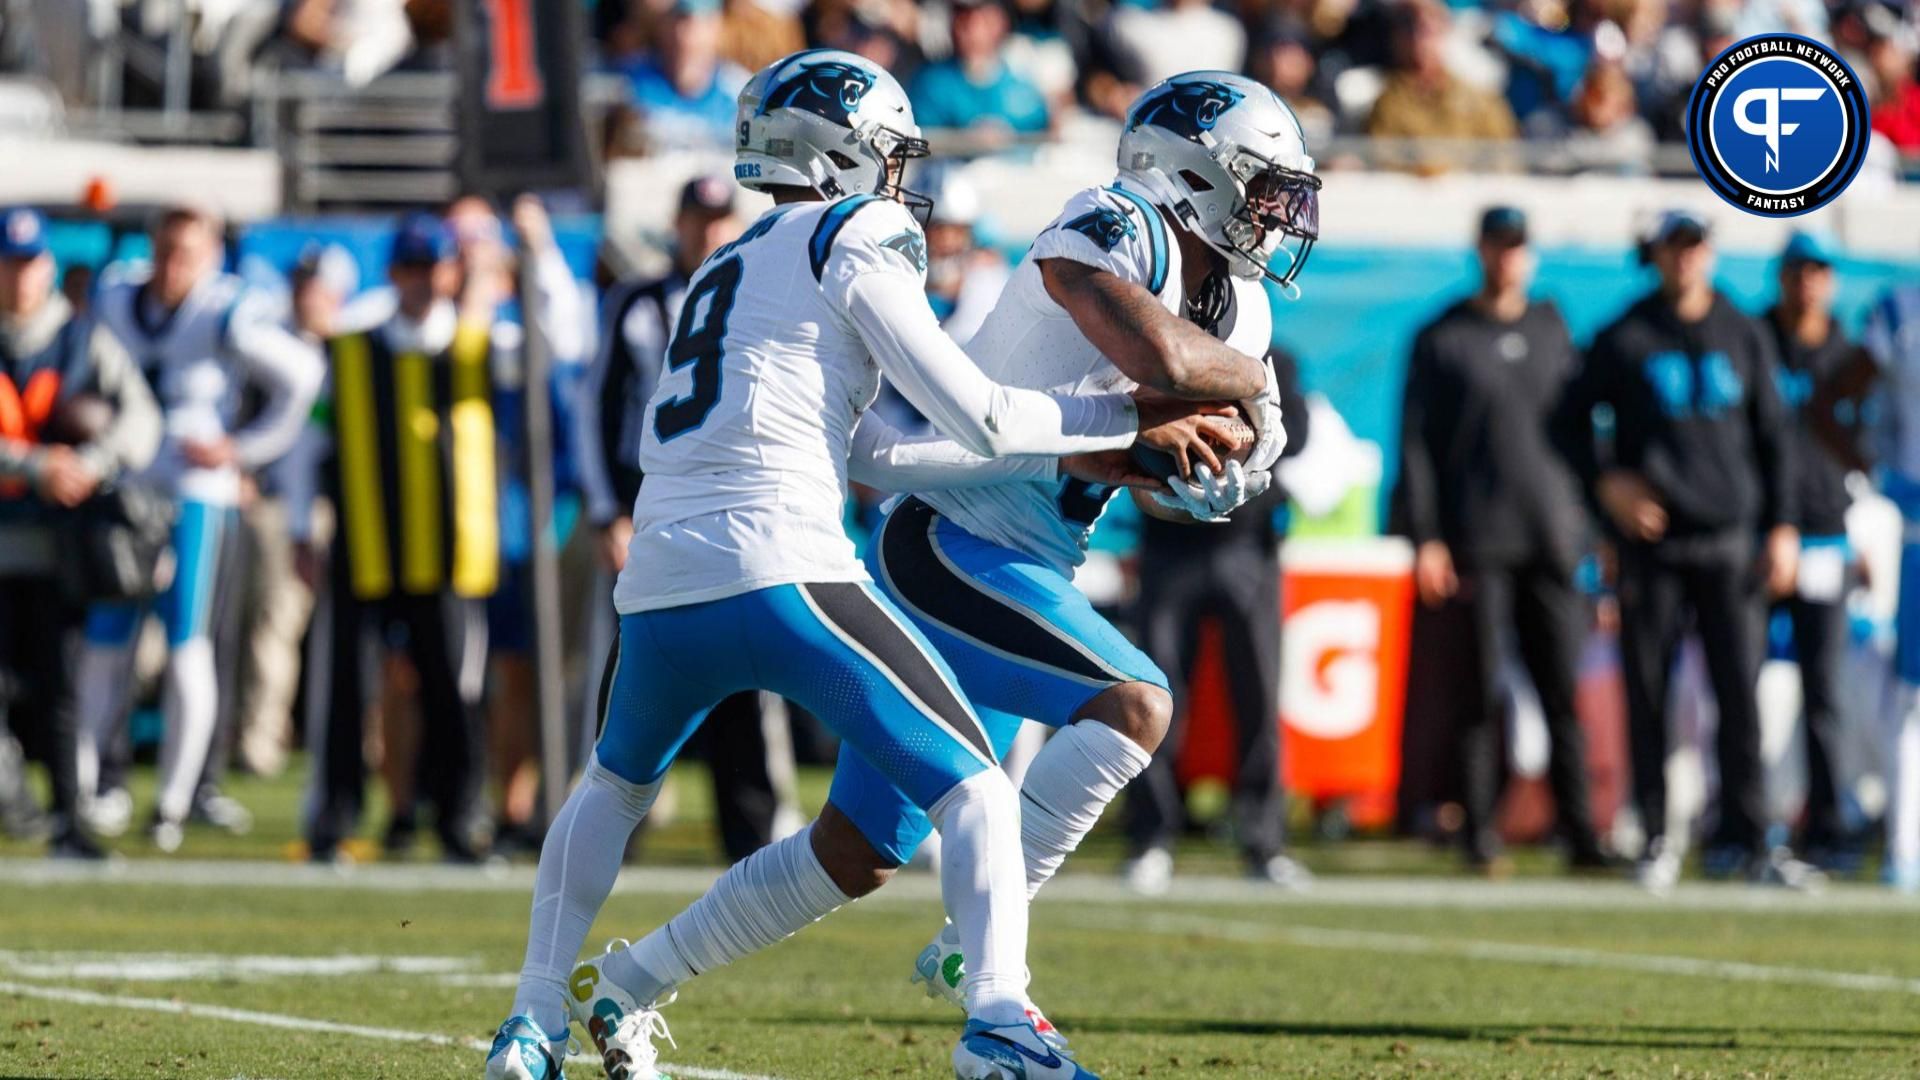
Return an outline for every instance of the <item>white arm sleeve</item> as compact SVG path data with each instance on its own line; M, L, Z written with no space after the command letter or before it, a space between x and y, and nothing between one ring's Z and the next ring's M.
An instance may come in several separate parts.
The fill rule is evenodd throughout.
M542 326L555 363L584 363L588 361L587 306L581 285L573 276L564 256L556 246L540 250L535 256L534 281L541 295Z
M258 467L279 458L293 446L310 414L324 377L324 363L316 350L262 311L243 298L228 330L230 345L246 365L248 375L259 382L267 397L259 414L243 429L232 434L236 458L243 467Z
M888 424L882 417L872 412L864 413L853 431L848 473L850 480L885 492L902 493L932 488L977 487L1017 481L1047 481L1057 478L1059 469L1057 457L1017 455L995 458L982 457L941 435L909 436Z
M849 317L883 372L906 399L963 448L986 457L1020 454L1064 455L1128 447L1137 435L1137 414L1128 394L1054 395L995 384L942 332L916 280L901 274L869 273L856 278L846 289Z

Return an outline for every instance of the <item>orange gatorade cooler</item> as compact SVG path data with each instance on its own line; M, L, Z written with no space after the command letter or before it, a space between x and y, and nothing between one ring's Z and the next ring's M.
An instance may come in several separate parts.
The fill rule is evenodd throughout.
M1413 549L1407 540L1396 538L1292 541L1282 547L1283 617L1280 710L1283 722L1283 781L1292 794L1314 800L1345 799L1355 826L1376 827L1391 824L1401 767L1401 734L1411 622Z

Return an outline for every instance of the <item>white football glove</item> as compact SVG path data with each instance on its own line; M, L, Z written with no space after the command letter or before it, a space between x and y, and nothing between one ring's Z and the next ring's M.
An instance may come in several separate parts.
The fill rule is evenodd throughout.
M1250 472L1270 471L1279 459L1287 443L1276 373L1270 361L1264 363L1266 382L1260 394L1240 402L1256 432L1256 442L1245 467Z
M1203 523L1224 523L1232 511L1265 493L1271 485L1271 473L1267 470L1253 470L1237 461L1228 461L1220 475L1215 475L1209 466L1201 462L1194 466L1192 482L1175 476L1167 480L1172 494L1154 493L1150 497L1162 506L1185 513Z

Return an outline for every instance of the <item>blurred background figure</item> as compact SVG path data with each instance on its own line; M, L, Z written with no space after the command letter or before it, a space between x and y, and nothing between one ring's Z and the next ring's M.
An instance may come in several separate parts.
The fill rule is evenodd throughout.
M255 776L274 777L284 769L293 743L293 711L299 687L303 645L314 601L312 589L296 563L296 546L288 524L288 491L296 490L309 499L316 468L316 436L304 425L301 436L283 458L258 474L255 494L242 508L242 651L238 661L237 751L241 767ZM356 288L359 274L351 256L338 247L310 245L290 270L287 328L317 352L336 331L339 312Z
M296 442L321 384L323 371L315 351L280 324L273 302L222 270L222 224L211 210L184 204L162 210L152 221L150 268L126 271L103 287L98 305L99 319L137 356L165 414L166 439L153 463L132 481L157 490L175 503L172 578L156 603L168 646L160 786L148 832L155 846L168 853L180 848L190 812L231 830L248 824L219 802L207 807L201 780L215 737L221 703L214 634L233 599L229 540L251 471L268 466ZM80 756L82 797L94 796L101 758L127 720L133 646L146 612L135 603L97 605L89 615L80 704L84 733ZM124 828L130 801L118 790L102 793L95 826L109 833ZM258 393L258 406L241 415L250 390Z
M1006 284L1011 272L1005 256L987 244L983 235L984 209L977 189L958 164L927 169L922 181L934 203L926 231L928 251L927 295L948 336L963 347L976 333Z
M1524 213L1499 205L1483 213L1476 243L1482 283L1476 293L1454 305L1417 335L1409 365L1402 417L1398 514L1416 547L1415 582L1419 603L1412 648L1424 657L1446 655L1457 673L1457 748L1465 817L1462 833L1467 864L1483 874L1507 872L1494 817L1507 773L1504 739L1508 706L1503 673L1507 656L1517 654L1541 702L1551 746L1548 772L1560 837L1572 868L1607 868L1592 824L1582 729L1575 708L1575 673L1589 615L1572 582L1583 548L1583 517L1572 475L1551 444L1551 426L1564 389L1579 364L1573 341L1556 304L1530 296L1535 266ZM1434 615L1448 608L1459 608L1472 632L1461 640L1454 622Z
M1792 592L1775 608L1787 615L1802 688L1809 792L1797 849L1818 865L1846 871L1856 862L1854 829L1842 807L1836 769L1846 727L1841 680L1852 630L1846 600L1854 563L1845 520L1853 501L1847 474L1870 469L1865 448L1851 422L1833 416L1831 406L1860 372L1861 351L1834 318L1836 245L1821 232L1795 231L1781 254L1777 271L1779 298L1763 319L1777 350L1776 382L1787 419L1794 470L1794 521L1802 545Z
M1889 883L1906 892L1920 891L1920 540L1916 540L1916 523L1920 523L1920 285L1904 284L1889 288L1872 303L1862 340L1881 366L1886 391L1885 406L1875 428L1882 451L1881 485L1886 496L1898 506L1906 527L1901 549L1894 666L1898 684L1896 700L1887 718L1883 752L1890 797L1885 816L1886 840L1884 875Z
M747 80L747 71L721 57L722 17L720 0L672 0L653 25L651 47L619 67L630 84L635 123L627 138L631 148L657 152L693 149L724 149L733 146L736 96Z
M142 374L112 333L74 312L65 297L54 290L55 265L47 245L45 220L33 209L0 209L0 735L11 734L46 766L52 817L38 830L16 818L8 831L46 833L55 857L95 859L103 856L82 823L76 678L90 584L73 573L81 509L104 485L147 465L161 442L161 414Z
M1401 140L1501 141L1516 138L1518 127L1511 108L1503 98L1464 81L1450 68L1447 53L1448 9L1434 0L1405 0L1389 10L1392 68L1365 124L1369 136ZM1421 172L1435 172L1467 165L1482 168L1501 163L1482 148L1458 145L1450 147L1419 148L1403 147L1389 151L1384 159Z
M1717 708L1716 759L1720 784L1716 822L1706 844L1708 871L1797 887L1818 885L1818 872L1768 847L1768 815L1755 687L1762 652L1760 600L1792 592L1799 550L1790 442L1775 384L1772 340L1756 321L1741 313L1713 284L1714 251L1705 221L1688 210L1671 210L1659 216L1644 244L1645 258L1658 273L1658 286L1599 334L1566 398L1567 448L1578 473L1599 506L1617 549L1621 642L1633 771L1633 799L1648 840L1636 872L1641 885L1658 893L1677 881L1687 838L1668 834L1669 678L1689 624L1699 633ZM1601 405L1612 409L1613 423L1606 455L1601 454L1592 416Z
M1278 715L1281 644L1279 547L1284 534L1286 494L1278 484L1221 524L1175 523L1144 515L1141 520L1140 590L1135 617L1145 651L1168 678L1174 701L1174 719L1148 767L1128 787L1126 823L1130 855L1122 871L1128 886L1147 895L1166 892L1172 876L1174 843L1185 825L1185 801L1174 770L1188 732L1189 681L1199 657L1203 629L1211 623L1223 648L1238 758L1231 791L1233 834L1250 878L1294 890L1309 886L1312 873L1285 853L1285 793L1280 782L1280 725ZM1300 391L1297 361L1277 346L1266 355L1277 374L1288 437L1284 458L1299 455L1309 440L1307 404Z
M1004 0L957 0L953 5L952 28L953 56L922 67L908 87L916 122L924 129L973 129L976 135L1044 133L1050 123L1048 102L1038 87L1012 70L1005 55L1012 19Z
M582 455L599 558L609 585L625 563L633 507L643 477L638 465L645 410L663 367L668 339L680 317L689 277L712 252L739 235L743 223L735 211L733 182L717 175L691 179L680 192L666 274L621 281L610 291L604 310L600 354L588 378L582 413L586 449ZM791 809L794 765L785 706L774 696L753 692L730 696L714 708L689 748L711 768L721 845L729 862L737 861L779 838L780 812L786 806L797 825L798 809ZM605 591L595 601L610 616L612 609Z
M371 328L343 328L329 342L331 385L326 431L331 445L322 488L335 508L337 531L328 556L327 720L310 738L315 775L305 823L310 857L320 863L338 858L342 841L356 834L364 801L368 650L405 653L418 680L425 797L433 806L444 858L461 863L478 859L487 840L479 806L484 728L482 693L487 654L485 600L498 588L500 573L496 429L492 404L494 344L500 247L479 247L464 266L452 230L434 214L417 213L402 221L388 260L394 300L392 312ZM411 806L398 806L395 815L411 816Z

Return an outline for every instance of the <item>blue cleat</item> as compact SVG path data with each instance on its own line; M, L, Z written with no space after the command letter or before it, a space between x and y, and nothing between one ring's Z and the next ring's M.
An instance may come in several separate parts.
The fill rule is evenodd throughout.
M489 1051L484 1072L485 1080L563 1080L562 1062L567 1052L567 1040L564 1035L559 1041L551 1040L529 1016L520 1015L508 1019L499 1029Z
M956 1080L1099 1080L1096 1076L1048 1043L1030 1022L998 1026L970 1019L952 1056Z

